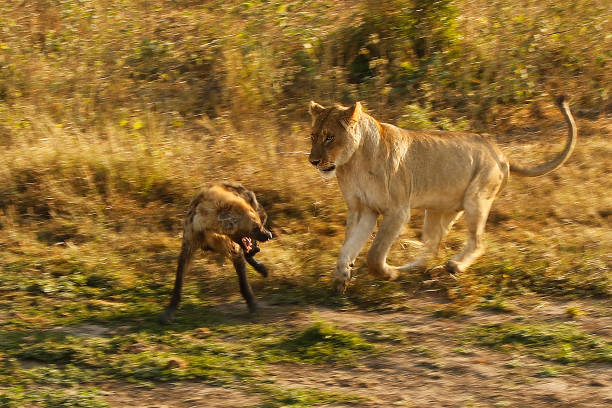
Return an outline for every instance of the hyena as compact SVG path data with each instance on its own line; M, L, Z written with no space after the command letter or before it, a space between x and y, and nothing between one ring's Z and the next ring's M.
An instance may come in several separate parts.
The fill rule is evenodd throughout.
M191 202L185 221L181 251L179 256L174 288L170 303L160 318L161 323L168 323L173 319L180 302L184 274L188 271L195 252L199 248L216 252L230 259L238 275L240 290L247 304L250 313L257 311L257 303L247 279L245 261L264 277L268 275L267 267L253 258L260 251L258 241L264 242L272 238L272 234L264 226L267 220L267 214L258 202L254 193L237 183L220 183L201 190Z

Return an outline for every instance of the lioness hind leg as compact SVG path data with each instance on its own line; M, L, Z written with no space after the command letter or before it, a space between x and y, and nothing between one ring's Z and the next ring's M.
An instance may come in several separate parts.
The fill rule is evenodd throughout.
M428 263L437 256L441 241L448 233L457 219L461 216L462 212L453 211L447 212L428 209L425 212L422 236L423 245L417 258L412 262L397 268L401 271L414 270L420 270L426 268Z
M493 201L501 185L504 176L496 171L474 181L475 182L467 189L463 204L468 232L468 240L466 245L462 252L453 257L446 265L446 269L454 273L462 272L475 262L475 260L483 254L485 250L485 245L483 237L486 223Z

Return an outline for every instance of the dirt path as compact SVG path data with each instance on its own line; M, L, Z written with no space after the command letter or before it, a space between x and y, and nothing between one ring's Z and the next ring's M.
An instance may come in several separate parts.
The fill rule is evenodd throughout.
M391 407L395 406L418 407L469 407L473 406L496 407L607 407L612 405L612 368L608 365L592 365L569 368L564 372L546 371L546 362L522 355L500 352L478 347L461 348L457 341L457 332L477 324L501 323L507 321L528 321L536 315L541 321L550 322L566 320L565 310L571 303L540 302L537 306L526 304L521 313L497 314L477 310L459 318L447 319L434 318L429 312L380 314L356 311L344 312L320 307L296 308L265 306L260 320L275 320L284 319L291 324L306 326L317 320L323 320L348 330L387 323L400 327L403 335L419 347L400 347L361 359L356 366L273 364L262 375L281 388L317 390L361 397L363 402L327 405L335 407ZM107 402L113 407L243 407L258 406L263 402L260 394L248 392L247 387L230 388L216 387L196 382L183 382L170 384L161 384L148 388L116 383L102 386ZM612 331L612 319L605 311L605 305L580 303L580 307L591 312L587 316L574 323L587 333L609 336ZM219 307L229 314L242 308L242 304L227 304ZM418 307L423 308L421 300Z

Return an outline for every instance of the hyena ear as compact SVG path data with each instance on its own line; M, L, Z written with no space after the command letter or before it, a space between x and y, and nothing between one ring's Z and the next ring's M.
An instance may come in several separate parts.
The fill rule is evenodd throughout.
M309 105L309 112L313 120L322 112L323 112L325 108L321 105L313 101L311 101Z

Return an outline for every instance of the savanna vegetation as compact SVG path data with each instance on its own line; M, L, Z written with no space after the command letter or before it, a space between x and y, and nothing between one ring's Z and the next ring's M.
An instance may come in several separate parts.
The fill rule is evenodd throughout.
M7 0L0 4L0 407L199 406L480 406L602 406L611 403L611 252L612 16L608 0L252 1L158 0ZM568 95L578 123L579 141L571 160L558 171L537 179L512 178L493 208L488 225L488 251L470 270L454 279L435 280L426 273L401 276L397 282L382 282L368 276L359 257L355 278L344 297L331 292L329 279L342 238L346 211L335 181L322 181L306 160L309 144L308 101L351 104L359 99L376 118L406 127L477 131L489 134L511 157L535 164L559 149L565 126L551 99L560 92ZM264 280L252 273L251 282L264 307L258 316L247 315L231 265L200 256L186 282L183 304L171 326L156 323L172 287L184 211L198 186L225 178L242 182L257 193L278 238L262 245L260 259L269 266L271 276ZM422 218L417 212L390 254L390 263L405 263L414 253ZM462 246L465 227L461 221L446 240L440 263Z

